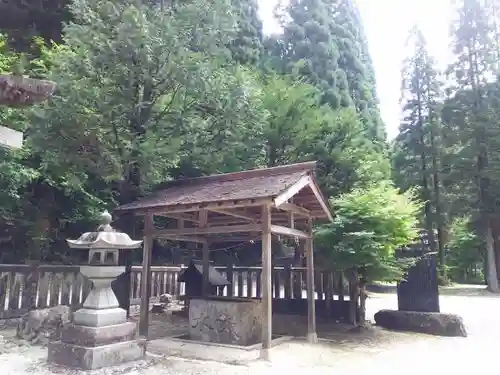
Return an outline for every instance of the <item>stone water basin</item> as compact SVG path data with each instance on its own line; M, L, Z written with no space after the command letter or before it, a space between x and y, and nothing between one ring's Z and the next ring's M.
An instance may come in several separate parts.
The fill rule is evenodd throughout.
M263 314L263 307L260 299L256 298L242 298L215 296L208 297L196 297L190 299L189 308L189 338L192 340L230 345L246 346L253 345L261 341Z

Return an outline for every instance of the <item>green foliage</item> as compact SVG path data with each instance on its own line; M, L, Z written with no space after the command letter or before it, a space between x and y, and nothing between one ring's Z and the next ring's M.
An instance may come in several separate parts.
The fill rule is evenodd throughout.
M440 244L445 243L447 251L446 258L452 278L463 282L483 260L490 274L487 278L491 290L498 291L493 263L500 267L499 212L496 196L500 193L500 166L497 154L500 146L500 135L497 124L500 118L498 68L500 45L498 22L499 1L471 0L461 0L454 3L455 13L451 27L453 61L446 71L446 89L444 94L441 90L440 75L432 65L432 60L425 50L425 44L419 42L408 60L411 74L405 76L406 87L404 99L407 111L406 120L394 145L393 156L393 175L398 186L403 190L416 185L420 187L420 196L428 203L426 217L432 217L433 225L451 235L441 235ZM429 194L429 183L437 187L436 192Z
M375 280L392 281L401 278L407 265L395 259L395 251L399 248L412 242L418 235L418 214L420 206L411 190L400 194L391 183L385 182L374 185L365 189L355 189L351 192L342 195L331 202L335 215L335 219L333 223L318 227L315 231L315 244L320 253L321 262L334 268L345 269L355 269L367 282Z
M67 239L89 229L98 211L135 200L165 180L312 160L319 161L318 180L326 197L337 197L355 188L357 193L389 178L390 165L380 142L383 138L376 100L373 69L357 9L350 3L333 14L327 5L323 4L324 14L314 13L312 22L303 22L304 10L289 8L296 17L287 27L285 34L291 49L282 57L281 41L267 41L266 59L263 55L261 26L256 14L257 6L254 0L166 2L160 7L158 1L73 0L60 44L46 44L46 34L34 40L26 55L29 60L24 73L33 77L50 79L57 83L57 90L48 102L30 109L1 109L0 120L26 133L25 147L19 152L3 155L0 164L0 213L7 219L2 228L5 237L13 238L5 247L23 249L22 253L2 251L3 261L42 259L46 261L71 261L65 251L52 251ZM10 72L21 57L0 43L0 69ZM301 27L312 37L305 43L292 33L294 27ZM136 223L126 222L123 228L132 234ZM323 33L328 44L320 44ZM302 65L315 68L308 73ZM323 29L317 30L316 19Z
M362 120L353 108L334 110L321 102L321 93L315 86L299 81L293 81L293 76L279 76L271 74L264 78L264 107L269 113L267 130L265 134L267 147L267 165L271 166L301 161L318 160L318 179L323 192L328 198L347 192L356 186L364 186L376 181L387 179L390 174L390 167L385 156L380 153L376 144L366 138Z
M482 253L482 242L474 232L469 217L458 217L451 223L449 231L449 241L447 247L448 251L447 258L447 263L450 271L450 275L453 280L460 282L472 282L481 281L482 274L473 275L471 271L482 265L484 255Z
M75 22L65 28L65 46L58 51L50 77L58 83L58 90L49 106L39 114L37 133L33 139L36 146L50 151L44 153L44 163L48 165L55 163L71 173L75 184L84 184L87 179L104 178L106 184L113 183L119 184L120 201L130 201L164 179L169 169L179 163L180 149L201 138L211 143L216 136L231 143L233 124L253 110L249 102L255 96L238 89L243 86L231 68L225 68L226 45L233 30L229 4L221 2L212 5L202 0L177 5L174 16L145 6L137 8L134 1L117 3L110 1L76 1L72 7ZM241 143L247 132L237 135L234 142ZM72 118L73 126L68 126L67 118ZM251 114L251 121L257 117Z
M368 52L366 40L358 10L353 1L346 1L333 3L323 0L293 0L282 11L281 23L284 30L283 35L266 43L274 64L285 71L304 78L320 90L322 101L334 109L355 107L364 125L365 134L374 141L382 143L385 139L385 134L378 109L373 68Z
M235 14L237 23L236 28L236 36L231 42L229 48L231 50L233 58L236 62L246 65L259 65L263 48L262 41L262 23L258 16L258 4L256 0L232 0L233 11Z

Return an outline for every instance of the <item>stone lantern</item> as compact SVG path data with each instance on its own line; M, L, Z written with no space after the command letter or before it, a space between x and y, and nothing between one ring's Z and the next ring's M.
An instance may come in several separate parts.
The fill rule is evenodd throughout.
M137 340L137 327L135 323L127 321L127 315L125 310L121 308L111 286L112 281L119 275L125 272L125 266L118 266L119 251L136 249L142 245L142 241L134 241L127 234L115 231L111 225L112 217L106 210L101 216L101 223L95 232L86 232L76 240L66 240L71 248L89 250L88 265L80 266L80 272L94 284L82 307L73 314L73 323L63 328L61 340L49 343L49 361L60 364L85 369L94 369L118 364L142 358L145 354L145 342Z

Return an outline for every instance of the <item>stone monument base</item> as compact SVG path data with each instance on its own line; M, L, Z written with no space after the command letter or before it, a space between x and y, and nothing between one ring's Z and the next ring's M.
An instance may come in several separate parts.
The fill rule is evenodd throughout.
M131 322L126 322L120 324L102 327L92 327L73 324L64 327L61 333L61 341L50 342L48 348L48 361L61 365L88 370L117 365L127 362L145 358L146 342L144 339L136 339L136 324Z

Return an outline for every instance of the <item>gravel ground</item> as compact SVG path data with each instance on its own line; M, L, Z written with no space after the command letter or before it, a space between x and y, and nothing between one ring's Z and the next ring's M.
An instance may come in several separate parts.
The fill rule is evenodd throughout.
M150 355L147 360L114 368L99 370L92 372L81 372L48 365L46 361L46 348L18 344L8 340L13 331L4 331L4 343L0 343L4 353L0 355L0 367L2 374L23 375L27 374L40 375L56 374L129 375L155 375L159 373L166 375L243 375L257 372L261 375L274 374L278 371L299 371L303 370L324 371L340 370L340 374L358 374L365 373L385 375L403 372L407 374L419 374L438 370L437 366L444 367L453 373L464 373L478 369L478 363L485 362L493 357L496 346L500 338L500 323L495 320L497 311L500 311L500 299L493 297L476 297L444 296L440 300L442 312L453 312L462 316L469 332L469 338L446 338L415 334L390 332L374 328L359 333L328 332L328 326L318 323L319 336L329 338L316 345L311 345L299 340L285 343L273 348L271 362L253 361L238 365L225 363L190 360L166 356ZM369 319L377 311L383 308L395 308L397 304L395 295L385 294L383 295L372 295L367 304Z

